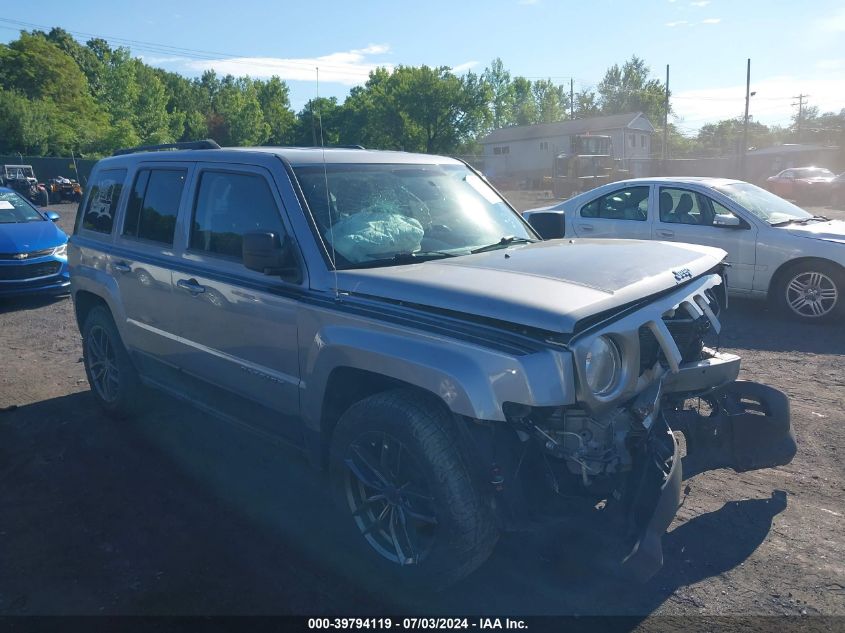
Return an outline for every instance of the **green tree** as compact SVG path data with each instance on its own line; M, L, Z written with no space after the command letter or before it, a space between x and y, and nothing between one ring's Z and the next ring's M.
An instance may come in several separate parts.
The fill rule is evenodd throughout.
M74 147L75 138L72 128L63 122L59 110L52 102L43 99L31 100L18 93L0 89L0 153L12 153L19 152L27 154L43 155L69 153Z
M597 91L603 114L619 114L629 112L642 112L655 123L663 120L665 108L665 85L657 79L649 79L650 69L642 59L633 55L630 59L621 66L615 64L607 70L604 77L597 87Z
M744 116L739 116L732 119L728 119L704 125L700 128L696 137L696 148L699 152L714 156L720 156L741 153L744 135ZM748 147L763 147L771 144L772 136L768 127L758 122L751 120L748 127Z
M512 92L511 111L509 122L513 125L521 126L534 124L538 122L538 112L534 94L532 90L532 82L524 77L519 76L514 78L511 87Z
M62 151L73 149L79 151L96 147L106 132L107 122L104 115L90 94L86 77L72 57L42 35L33 35L22 31L20 38L7 45L0 45L0 87L16 92L33 102L44 101L56 109L69 124L56 123L61 129L47 135L55 140L62 139ZM48 111L38 106L33 106L43 113ZM58 147L51 147L50 152L60 151Z
M214 98L214 109L220 118L217 128L224 145L245 146L260 145L266 141L270 133L270 128L264 119L254 83L248 78L242 78L236 79L228 75L221 83L221 87Z
M482 75L483 80L490 86L491 92L490 110L492 118L491 122L494 130L511 124L514 93L510 73L505 69L501 59L496 57L485 70Z
M586 88L585 88L574 94L575 108L575 118L579 119L600 116L601 110L598 97L596 93Z
M313 146L318 147L322 145L326 147L342 144L351 144L352 142L344 138L346 117L344 108L339 104L336 97L327 98L321 97L310 100L296 116L296 120L292 133L292 142L296 145L308 147Z
M545 80L538 80L533 83L532 91L536 105L537 117L536 123L551 123L561 121L565 119L568 100L565 90L562 86L556 86L549 78Z
M266 142L272 145L285 145L291 143L296 125L296 117L290 107L289 92L288 86L275 75L265 82L256 82L258 100L260 104L264 119L269 127L269 135Z
M178 113L172 114L167 111L168 100L164 85L152 68L136 61L135 74L135 80L137 87L137 94L134 106L134 113L135 129L142 142L146 144L156 144L172 142L182 134L175 133L180 126L172 123L184 120L184 116Z

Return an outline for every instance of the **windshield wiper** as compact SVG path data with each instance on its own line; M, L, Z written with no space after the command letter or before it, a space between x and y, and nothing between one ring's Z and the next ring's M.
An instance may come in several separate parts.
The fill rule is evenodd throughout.
M829 221L830 219L824 216L813 216L806 218L793 218L785 220L770 224L774 227L785 226L794 223L805 224L811 221Z
M403 252L397 253L389 257L384 257L357 263L349 268L365 268L416 263L438 259L448 258L457 256L456 254L444 251L419 251L415 252Z
M513 236L503 236L498 242L477 248L470 251L473 254L489 251L513 244L522 243L533 243L537 241L533 239Z

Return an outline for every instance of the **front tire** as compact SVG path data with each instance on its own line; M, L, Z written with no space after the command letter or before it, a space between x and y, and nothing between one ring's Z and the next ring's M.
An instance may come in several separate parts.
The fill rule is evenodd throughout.
M115 417L126 417L138 412L140 383L137 373L123 344L110 313L105 307L97 306L92 309L86 318L82 328L83 342L83 361L89 384L92 392L106 412Z
M830 262L819 260L810 260L793 265L781 275L774 288L776 302L785 314L805 322L826 322L845 312L845 276L841 268Z
M330 451L330 474L335 494L359 560L381 580L432 589L443 589L471 573L489 557L499 536L492 513L474 482L467 464L458 447L458 439L451 414L435 400L411 390L400 389L374 395L355 404L343 414L335 431Z
M48 206L50 202L50 198L49 193L45 190L38 190L36 194L35 198L36 205L40 207L44 207Z

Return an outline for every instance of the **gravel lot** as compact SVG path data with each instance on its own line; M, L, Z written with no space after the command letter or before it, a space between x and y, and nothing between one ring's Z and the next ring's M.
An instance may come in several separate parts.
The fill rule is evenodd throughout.
M331 514L321 482L296 451L272 445L161 396L151 396L149 412L137 421L117 423L101 415L89 392L81 360L80 340L69 299L0 302L0 408L0 447L0 614L375 614L406 612L421 614L626 614L650 618L656 615L845 615L845 429L845 331L841 325L800 327L771 313L764 304L734 301L726 317L721 346L743 356L743 377L774 385L790 394L799 453L790 466L738 475L729 471L712 471L687 480L684 502L664 541L665 567L649 584L635 586L607 576L602 530L558 529L535 535L515 534L503 538L492 560L446 595L407 595L399 589L386 594L347 580L336 569L337 550ZM63 227L69 231L76 205L58 205ZM817 213L845 218L845 212L815 209Z

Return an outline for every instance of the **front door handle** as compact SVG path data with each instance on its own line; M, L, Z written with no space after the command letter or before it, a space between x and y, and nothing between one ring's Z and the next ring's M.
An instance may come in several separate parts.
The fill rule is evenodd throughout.
M131 267L124 262L116 262L112 267L114 271L122 273L127 273L131 272Z
M656 233L658 237L668 238L669 239L674 238L675 234L673 230L657 229Z
M177 286L189 292L194 295L206 292L206 288L198 283L196 279L190 278L192 279L181 279L177 281Z
M579 224L579 229L585 232L592 232L595 228L591 225L585 224Z

